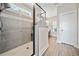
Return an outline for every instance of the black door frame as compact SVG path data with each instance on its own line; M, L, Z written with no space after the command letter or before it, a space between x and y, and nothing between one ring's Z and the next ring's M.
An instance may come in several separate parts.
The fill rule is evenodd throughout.
M34 56L35 54L35 17L36 19L35 14L35 5L36 5L41 9L44 11L45 15L45 20L46 18L46 12L39 4L35 3L34 5L33 3L33 54L30 56ZM42 12L41 14L43 14Z

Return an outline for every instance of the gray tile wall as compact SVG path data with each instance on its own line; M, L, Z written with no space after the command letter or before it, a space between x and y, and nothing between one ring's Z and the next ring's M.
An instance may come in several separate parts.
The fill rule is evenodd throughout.
M32 27L32 23L25 21L14 19L12 19L8 17L7 18L5 17L1 17L1 19L3 23L3 30L2 28L3 32L0 31L0 53L1 53L14 48L25 43L27 43L31 41L31 33ZM2 32L2 36L1 34Z

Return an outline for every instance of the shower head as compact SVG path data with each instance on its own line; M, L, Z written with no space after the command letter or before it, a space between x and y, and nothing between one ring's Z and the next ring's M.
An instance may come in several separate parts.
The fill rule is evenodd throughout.
M10 8L10 5L7 3L0 3L0 12L8 8Z

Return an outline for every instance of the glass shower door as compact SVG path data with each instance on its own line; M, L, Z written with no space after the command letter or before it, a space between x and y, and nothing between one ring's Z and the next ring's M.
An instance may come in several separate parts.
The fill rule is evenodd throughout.
M44 40L42 40L43 37L40 37L40 34L41 32L40 32L40 28L43 28L46 27L46 13L39 4L36 3L35 5L35 55L39 56L39 55L42 55L43 51L44 51L44 46L43 45L46 40L45 41ZM42 34L41 35L43 36ZM43 32L42 33L43 33ZM44 41L44 42L43 41Z

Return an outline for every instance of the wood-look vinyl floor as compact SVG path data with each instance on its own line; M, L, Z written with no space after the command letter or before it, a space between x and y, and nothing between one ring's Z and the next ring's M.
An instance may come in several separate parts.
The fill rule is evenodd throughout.
M43 56L79 56L79 49L76 48L72 46L67 44L62 44L64 43L60 44L62 43L57 43L56 38L52 37L50 37L49 40L49 46L45 53L44 52Z

